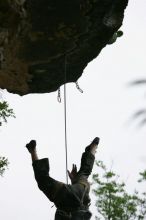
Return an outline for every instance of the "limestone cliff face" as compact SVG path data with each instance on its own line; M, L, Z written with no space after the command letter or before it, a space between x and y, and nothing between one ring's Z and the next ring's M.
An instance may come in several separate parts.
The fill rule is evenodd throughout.
M57 90L60 86L66 82L76 82L83 72L88 63L98 56L100 52L108 43L114 34L119 29L122 24L124 15L124 11L129 0L40 0L0 0L0 88L6 89L11 92L23 95L30 93L47 93ZM67 69L66 80L64 74L65 66L65 59L66 61L66 71Z

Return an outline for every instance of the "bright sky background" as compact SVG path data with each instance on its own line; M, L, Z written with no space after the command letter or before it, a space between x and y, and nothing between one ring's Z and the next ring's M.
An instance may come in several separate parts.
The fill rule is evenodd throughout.
M95 158L103 161L109 168L113 160L113 168L128 185L128 190L131 191L136 187L136 182L139 172L146 168L146 153L145 149L146 137L145 133L146 127L139 129L137 120L131 123L130 118L135 111L146 106L146 91L144 87L129 87L128 84L135 79L146 78L146 66L145 62L146 56L146 46L145 42L146 36L146 0L139 1L135 0L130 2L125 14L125 17L122 29L125 35L114 44L108 46L101 52L100 56L88 65L79 81L80 87L84 90L84 94L80 94L73 83L67 85L67 105L68 148L69 168L71 169L72 163L80 164L80 157L85 146L89 144L95 136L101 137L100 147ZM30 156L24 147L26 143L33 139L37 139L39 157L49 157L51 169L50 173L52 177L65 182L65 162L63 105L57 102L57 93L34 95L20 96L4 92L3 96L14 110L17 119L10 119L8 123L0 128L0 138L1 142L0 155L8 157L10 162L9 169L5 173L4 178L0 178L0 218L4 220L41 220L52 220L55 211L55 207L51 208L52 204L37 187L32 170ZM94 214L92 220L96 214L95 201L93 197L92 202L91 210ZM92 172L96 173L96 166ZM62 94L63 99L63 88L61 88Z

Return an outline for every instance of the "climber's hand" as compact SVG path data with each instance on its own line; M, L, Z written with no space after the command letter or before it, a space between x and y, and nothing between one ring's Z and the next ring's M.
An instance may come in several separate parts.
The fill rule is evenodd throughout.
M31 140L27 145L26 143L26 147L31 154L34 150L35 152L36 146L36 141L35 140Z
M77 167L74 163L72 166L72 168L71 173L68 169L68 174L71 181L73 182L73 179L76 177L77 173Z

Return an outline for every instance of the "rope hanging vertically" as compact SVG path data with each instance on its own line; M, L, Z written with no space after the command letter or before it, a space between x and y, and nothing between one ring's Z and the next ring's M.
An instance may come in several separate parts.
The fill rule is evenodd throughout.
M65 127L64 126L65 130L65 147L66 163L66 182L68 185L68 158L67 143L67 105L66 90L66 82L67 66L67 58L65 54L64 67L64 117L65 125L64 123Z
M68 150L67 135L67 94L66 90L67 74L67 55L65 55L64 60L64 127L65 131L64 129L65 135L65 149L66 165L66 182L68 185ZM59 87L58 92L58 97L57 95L58 102L62 103L61 102L61 91ZM76 82L76 86L78 90L82 93L83 93L83 91L79 86L78 82Z

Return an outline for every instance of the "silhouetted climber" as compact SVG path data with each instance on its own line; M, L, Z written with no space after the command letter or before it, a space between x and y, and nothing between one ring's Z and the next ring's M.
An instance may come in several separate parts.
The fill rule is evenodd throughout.
M57 209L55 215L55 220L89 220L92 214L89 210L90 203L90 199L89 195L90 185L88 181L88 178L92 171L93 166L95 158L96 149L99 142L99 138L97 136L88 147L85 148L85 152L82 154L80 170L77 173L77 168L75 164L73 164L72 171L68 173L72 184L65 184L61 182L57 181L49 176L49 170L50 170L48 158L41 159L39 160L37 155L36 148L36 141L34 140L30 141L26 146L31 155L33 168L34 170L35 178L38 184L39 189L45 194L50 201L54 203Z

